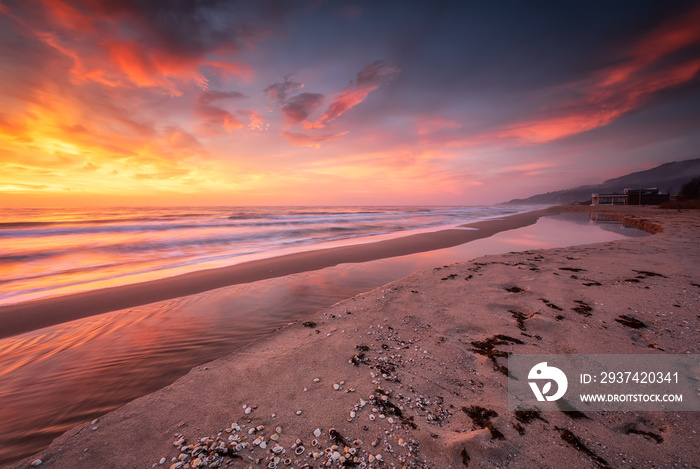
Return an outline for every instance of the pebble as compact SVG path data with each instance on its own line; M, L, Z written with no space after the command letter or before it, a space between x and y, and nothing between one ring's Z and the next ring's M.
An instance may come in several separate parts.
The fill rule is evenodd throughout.
M164 457L162 457L159 462L160 465L162 465L166 462L166 458Z
M316 438L319 438L321 436L322 432L320 428L316 428L313 433Z
M301 409L300 411L299 409L297 412L296 410L296 415L301 415L302 413Z
M340 389L340 385L336 383L336 384L333 385L333 387L335 390L339 390Z
M320 378L316 378L312 381L316 383L317 383L321 381Z
M42 464L44 462L40 459L35 459L31 464L31 466L38 466Z
M245 414L248 415L252 413L252 409L251 407L247 407L245 410Z

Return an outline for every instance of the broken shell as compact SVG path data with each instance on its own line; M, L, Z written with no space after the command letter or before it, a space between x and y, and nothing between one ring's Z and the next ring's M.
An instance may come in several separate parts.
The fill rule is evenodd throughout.
M368 458L369 462L374 462L376 458L375 457L374 455L370 454Z
M277 441L279 438L280 437L278 433L274 433L274 434L270 436L270 439L274 441Z
M31 466L38 466L42 464L44 462L40 459L35 459L31 464Z
M369 416L369 420L373 421L375 420L375 416L374 414L370 414Z
M336 383L336 384L333 385L333 387L335 390L339 390L340 389L340 385Z
M305 449L305 447L303 446L297 446L294 451L296 455L300 455L304 453Z
M287 458L283 460L283 463L286 465L290 465L292 461L291 458Z
M252 409L253 408L249 407L245 409L245 414L248 415L252 413Z
M282 433L282 428L281 426L277 426L275 430L276 430L277 433Z
M321 436L322 432L320 428L316 428L313 433L316 438L319 438Z
M284 448L278 445L276 445L276 446L272 448L272 452L276 454L277 454L281 453L284 449Z
M314 447L318 446L318 441L315 439L313 439L311 443L312 446Z
M312 381L316 383L317 383L321 381L320 378L316 378Z
M267 447L267 443L264 441L262 441L259 446L261 447L259 448L266 449Z
M351 411L350 414L349 414L351 418L355 418L356 417L356 413L355 411Z
M381 454L378 454L374 457L379 461L383 461L383 458Z
M321 455L321 453L317 452L313 452L312 455L313 459L318 459Z
M273 469L277 468L277 465L274 461L270 461L267 466L269 469Z
M263 431L265 427L262 425L260 425L256 427L256 430L259 431Z

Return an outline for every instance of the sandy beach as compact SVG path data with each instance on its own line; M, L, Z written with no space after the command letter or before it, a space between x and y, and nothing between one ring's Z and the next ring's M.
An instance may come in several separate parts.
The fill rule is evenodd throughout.
M638 207L568 207L562 209L624 218L655 234L648 237L551 250L534 250L479 258L469 262L435 267L354 297L267 336L222 359L200 366L169 386L64 434L45 451L9 467L18 468L41 462L40 467L326 467L398 467L697 467L700 425L696 412L542 412L536 415L516 413L507 409L507 378L503 371L507 353L580 353L679 354L700 353L700 212ZM405 238L384 244L343 248L310 256L311 265L334 265L349 257L408 252L426 244ZM465 237L503 230L496 222L485 222L478 231L454 230L430 239L439 246L466 241ZM178 280L205 292L214 277L226 273L225 285L241 273L232 270L203 273ZM67 312L88 298L77 296L63 300L48 300L31 305L41 319L43 304L61 305ZM282 275L300 260L291 257L287 266L270 272L270 264L256 266L259 275ZM516 225L535 221L538 213L507 218ZM157 300L154 287L131 301ZM102 292L93 305L110 301L114 292ZM4 308L0 313L9 319L11 310ZM644 326L629 327L632 318Z

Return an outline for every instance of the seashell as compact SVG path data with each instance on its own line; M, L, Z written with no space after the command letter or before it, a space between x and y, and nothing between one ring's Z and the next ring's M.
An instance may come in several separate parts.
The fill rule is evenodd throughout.
M356 448L349 448L348 451L351 455L355 455L357 450Z
M339 390L340 389L340 385L336 383L336 384L333 385L333 387L335 390Z
M279 438L280 437L278 433L274 433L274 434L270 436L270 439L273 441L277 441Z
M334 451L331 456L331 458L333 461L337 461L341 458L341 454L339 452L335 451Z
M162 457L159 462L160 465L162 465L166 462L166 458L164 457Z
M311 443L312 446L314 447L318 446L318 441L315 439L313 439Z
M356 413L355 411L351 411L350 414L349 414L351 418L355 418L356 417Z
M265 427L262 425L260 425L256 427L256 430L259 431L263 431Z
M37 460L32 461L31 466L38 466L42 464L44 462L40 459L35 459Z
M272 448L272 452L276 454L283 452L284 448L278 445L277 445Z
M300 411L299 409L297 412L296 410L296 415L301 415L302 413L301 409Z
M361 439L357 439L353 441L352 444L358 446L362 446L364 444L362 440Z
M290 465L292 462L291 458L287 458L283 460L283 463L286 465Z
M253 445L256 446L261 445L259 444L263 441L261 437L257 437L253 442Z
M375 420L375 416L374 414L370 414L369 416L369 420L373 421Z
M316 428L313 433L316 438L319 438L321 436L322 432L320 428Z
M277 468L277 464L272 461L270 462L269 462L267 466L269 469L273 469Z
M317 383L321 381L320 378L316 378L312 381L316 383Z
M275 430L276 430L277 433L282 433L282 428L281 426L277 426Z
M394 423L394 419L390 417L387 419L388 423L392 424Z
M375 454L375 458L379 461L383 461L383 458L381 454L377 454L376 456Z
M262 441L259 446L260 448L265 449L267 448L267 443L264 441Z
M254 433L255 433L255 429L254 428L250 428L248 431L248 434L251 435Z
M252 413L252 409L253 408L249 407L245 409L245 414L248 415Z
M376 459L374 455L370 454L368 458L368 460L370 463L375 461L375 459Z
M304 453L305 449L305 447L303 446L297 446L294 451L296 455L300 455Z
M202 461L200 458L196 458L191 462L190 466L195 468L199 467L202 463Z
M405 444L405 442L401 437L398 441L399 446L402 446L402 448Z

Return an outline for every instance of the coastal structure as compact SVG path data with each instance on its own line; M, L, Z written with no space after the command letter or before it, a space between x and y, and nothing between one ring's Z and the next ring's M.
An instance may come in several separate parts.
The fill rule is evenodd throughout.
M597 206L598 205L657 205L670 200L670 194L659 193L659 188L641 188L639 189L624 189L623 194L597 194L593 193L591 197L591 205Z
M591 197L591 205L595 206L600 205L626 205L628 200L628 195L624 194L599 194L593 193Z

